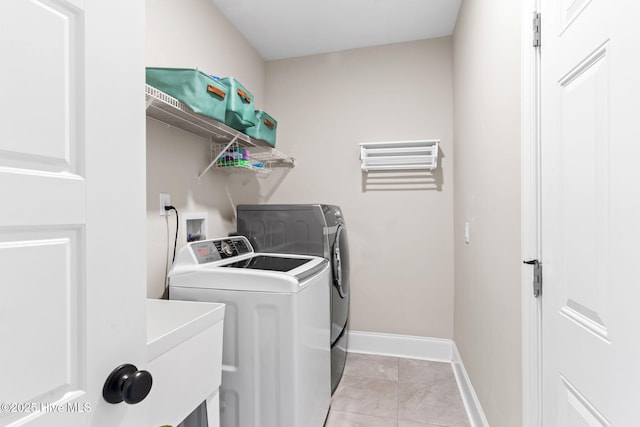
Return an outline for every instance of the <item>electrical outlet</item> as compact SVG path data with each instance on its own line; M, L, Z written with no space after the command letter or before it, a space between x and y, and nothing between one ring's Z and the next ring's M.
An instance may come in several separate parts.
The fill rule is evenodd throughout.
M169 212L165 210L165 206L170 206L171 204L171 198L170 194L166 193L160 193L159 196L159 200L160 214L161 216L165 216L169 215Z

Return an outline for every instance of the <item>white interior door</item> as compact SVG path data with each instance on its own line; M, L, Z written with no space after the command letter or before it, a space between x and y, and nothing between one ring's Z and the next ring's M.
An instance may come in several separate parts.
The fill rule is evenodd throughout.
M544 268L543 309L543 426L639 426L637 411L640 394L640 337L637 330L640 323L638 269L640 262L640 127L638 123L640 116L640 66L637 25L640 19L640 7L637 2L598 0L543 0L541 61L542 97L541 123L542 165L542 260Z
M1 0L0 5L0 79L3 89L0 93L0 249L0 367L0 426L146 426L145 405L110 404L102 399L102 387L109 373L120 364L132 363L142 369L146 363L145 329L144 160L144 100L143 96L144 1L31 0Z

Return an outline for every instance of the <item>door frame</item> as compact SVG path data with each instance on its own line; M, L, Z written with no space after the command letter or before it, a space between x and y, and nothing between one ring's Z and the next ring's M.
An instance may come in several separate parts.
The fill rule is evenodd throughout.
M534 48L532 44L532 25L533 13L540 11L540 0L521 0L521 254L523 260L534 259L542 260L541 248L540 205L540 132L541 128L540 117L540 48ZM533 293L533 272L531 266L523 264L521 268L522 351L522 413L523 427L542 427L542 297L534 298Z

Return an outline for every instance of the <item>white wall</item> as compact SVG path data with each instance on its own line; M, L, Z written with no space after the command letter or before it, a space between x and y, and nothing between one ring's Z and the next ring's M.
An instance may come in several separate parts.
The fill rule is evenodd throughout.
M491 427L510 427L522 425L521 384L520 195L520 3L512 0L465 0L462 5L454 35L454 63L455 203L455 340L471 380ZM464 222L470 222L470 244L464 243Z
M234 207L229 197L258 202L258 188L255 177L231 177L218 173L208 173L199 184L196 177L209 164L209 144L202 139L147 119L147 257L148 297L157 297L162 295L168 247L172 247L175 219L173 213L168 222L159 215L159 192L171 193L173 204L181 214L206 212L209 220L208 236L213 237L223 236L235 229L234 218ZM146 66L196 68L208 73L221 76L234 76L254 94L257 107L263 106L265 95L265 64L256 51L219 11L211 1L197 0L146 0ZM178 246L183 245L186 240L183 228L180 233Z
M160 67L195 68L214 75L235 77L247 87L254 96L258 109L264 104L264 62L257 52L224 16L210 0L146 0L146 66Z
M324 203L340 205L344 210L350 240L352 293L350 325L353 330L448 338L453 337L453 245L452 50L451 37L267 62L266 69L267 109L279 122L277 147L296 158L297 164L270 200L275 203ZM441 168L435 173L439 186L415 183L425 178L416 174L394 186L380 186L360 172L359 142L423 139L442 139Z

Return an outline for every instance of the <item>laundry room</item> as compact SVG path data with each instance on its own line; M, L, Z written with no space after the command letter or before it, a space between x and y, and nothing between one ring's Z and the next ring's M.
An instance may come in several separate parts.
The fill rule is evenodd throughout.
M357 330L446 338L453 336L453 106L452 41L449 37L275 61L264 61L210 1L171 2L153 0L147 1L147 65L155 67L197 68L213 75L233 76L253 93L258 109L268 111L278 120L276 149L295 159L295 165L275 188L279 176L262 177L256 174L224 174L225 170L213 170L198 178L210 161L209 142L147 119L147 144L148 280L150 297L161 296L168 240L173 240L174 222L158 214L158 194L167 192L181 215L203 212L208 216L208 237L223 237L236 230L236 205L246 203L323 203L341 206L349 226L352 266L353 298L359 300L351 306L351 322ZM436 174L422 174L379 185L361 171L359 142L440 139L440 166ZM186 233L179 231L179 245L186 243ZM395 304L386 305L391 297Z
M452 32L432 38L265 60L213 2L200 0L181 1L146 0L146 67L194 68L218 76L233 76L253 93L257 110L265 110L278 120L276 149L295 160L295 167L265 176L253 173L230 174L218 167L205 171L212 158L210 141L147 118L147 260L148 298L162 296L174 243L176 217L158 215L158 195L166 193L181 216L206 216L206 238L224 237L237 231L237 206L244 204L329 204L341 207L349 231L351 297L349 311L350 350L393 355L409 341L422 350L409 349L407 354L422 358L435 358L443 344L462 338L461 350L468 352L474 377L482 377L492 371L505 385L496 389L488 385L495 379L478 380L486 398L513 402L513 411L499 415L502 420L518 419L519 382L513 378L520 360L509 339L517 339L519 291L510 284L519 280L517 213L519 209L519 146L507 141L518 139L519 107L519 42L518 7L494 6L485 17L471 1L458 29L457 50ZM438 166L435 170L378 174L364 172L361 167L360 143L412 140L439 140ZM498 20L509 15L514 25L501 25L500 31L510 32L511 38L492 33L486 37L498 37L506 52L493 50L481 59L471 54L476 45L470 34L483 18ZM487 109L484 124L468 116L467 108L485 109L485 102L497 95L502 102ZM188 232L182 219L177 233L178 249L186 243ZM498 223L505 228L500 237L486 234ZM514 260L497 267L491 260L503 255ZM489 307L506 305L498 319ZM484 67L502 70L494 75L480 73ZM464 268L453 270L456 255ZM457 310L465 310L469 315L455 317ZM490 351L483 348L487 340L493 343ZM467 222L468 238L460 233ZM499 87L491 93L487 84ZM481 150L492 150L488 157ZM473 143L481 137L483 145Z
M13 427L518 427L637 426L640 385L637 266L640 255L640 198L638 106L640 63L636 57L640 3L599 0L5 0L0 2L0 55L3 59L0 140L0 339L1 343L0 426Z
M520 161L526 127L520 114L525 94L523 40L531 37L529 0L394 0L314 1L159 0L96 2L80 0L6 0L0 7L0 28L8 29L0 53L21 67L5 67L8 84L0 108L8 117L0 135L0 191L9 202L0 225L0 267L4 297L0 303L0 334L8 350L3 355L8 387L0 388L0 426L325 427L375 426L514 427L537 411L525 386L537 371L522 352L527 338L522 323L535 303L522 304L529 265L522 265L523 198L526 164ZM213 118L177 95L169 95L152 76L179 70L205 80L206 96L225 98L224 118ZM251 124L230 125L231 97L251 106Z

